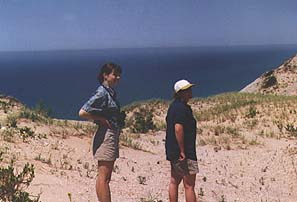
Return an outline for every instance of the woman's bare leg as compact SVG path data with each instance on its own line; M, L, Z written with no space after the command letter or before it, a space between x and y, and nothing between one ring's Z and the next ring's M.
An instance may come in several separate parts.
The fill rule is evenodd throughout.
M176 173L171 169L171 175L169 187L169 201L172 202L178 202L178 188L180 183L182 179L182 177Z
M98 174L96 182L96 191L98 199L101 202L111 202L111 195L110 190L109 183L111 179L112 170L113 170L114 161L99 161L98 164Z
M195 186L196 174L191 174L193 175L187 175L183 177L183 180L185 191L186 202L197 202L194 187L195 189Z

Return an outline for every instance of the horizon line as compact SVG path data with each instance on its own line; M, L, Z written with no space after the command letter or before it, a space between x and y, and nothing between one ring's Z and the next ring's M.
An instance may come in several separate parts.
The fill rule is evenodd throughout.
M61 51L84 51L103 50L108 50L127 49L155 49L153 48L160 49L180 48L221 48L240 47L253 47L257 46L261 47L266 46L297 46L297 42L296 44L239 44L231 45L208 45L198 46L200 45L194 46L190 46L192 45L186 46L154 46L134 47L119 47L99 48L79 48L81 49L75 48L71 49L69 48L62 49L64 48L58 49L60 48L54 49L44 49L30 50L32 49L24 50L0 50L0 52L42 52Z

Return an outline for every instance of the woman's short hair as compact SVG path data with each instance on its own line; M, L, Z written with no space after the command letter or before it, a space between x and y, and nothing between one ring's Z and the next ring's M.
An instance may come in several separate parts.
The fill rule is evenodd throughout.
M122 70L120 66L116 64L112 63L107 63L103 65L100 70L97 76L97 80L98 80L100 84L102 84L104 80L104 76L102 75L106 74L108 75L113 72L116 74L120 75L122 72Z

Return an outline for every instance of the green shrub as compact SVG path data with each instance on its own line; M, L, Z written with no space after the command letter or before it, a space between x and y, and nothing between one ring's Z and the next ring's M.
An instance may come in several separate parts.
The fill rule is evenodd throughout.
M23 108L19 114L19 118L23 118L32 120L34 122L38 121L42 121L45 119L42 116L35 111L31 110L28 108Z
M44 102L41 100L36 104L35 108L33 108L34 111L43 116L48 117L52 114L52 110L51 108L46 106Z
M7 116L6 120L7 118L7 125L13 128L17 128L17 116L13 114L12 113L11 115Z
M50 117L50 113L51 115L52 111L50 108L46 107L44 103L41 101L39 101L35 107L31 109L26 107L23 107L20 112L18 118L23 118L32 120L34 122L40 122L48 124L53 124L53 120Z
M19 129L21 137L23 138L23 142L25 142L27 138L35 138L35 134L34 131L30 130L32 129L26 126L24 127L23 127Z
M0 100L0 110L1 108L4 112L5 113L9 112L8 111L8 104L5 102Z
M149 130L153 130L157 128L153 122L153 112L147 107L141 107L137 112L136 110L133 114L132 130L132 131L136 133L145 133L149 131Z
M270 70L272 71L269 71L263 74L265 75L262 75L266 78L273 75L274 71L275 70Z
M275 76L273 75L271 75L267 77L266 76L262 84L262 88L268 88L277 84L277 80Z
M7 202L38 202L39 200L39 196L37 197L32 197L35 199L31 199L32 196L27 192L23 190L28 187L32 181L34 177L34 165L32 164L26 163L22 170L19 174L15 174L14 169L14 164L12 160L11 163L6 167L1 166L0 169L0 201ZM1 158L2 154L0 154L0 161L1 163Z
M1 136L2 136L4 141L10 142L14 142L14 136L15 130L11 128L7 128L9 129L4 129L6 130L2 131Z

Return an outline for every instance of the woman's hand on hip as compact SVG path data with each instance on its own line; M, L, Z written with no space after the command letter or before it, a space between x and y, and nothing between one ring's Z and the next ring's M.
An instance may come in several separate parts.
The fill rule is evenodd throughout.
M186 157L184 152L180 152L179 159L179 161L182 161L186 159Z
M108 120L106 119L102 119L101 118L100 123L103 127L111 129L112 127Z

